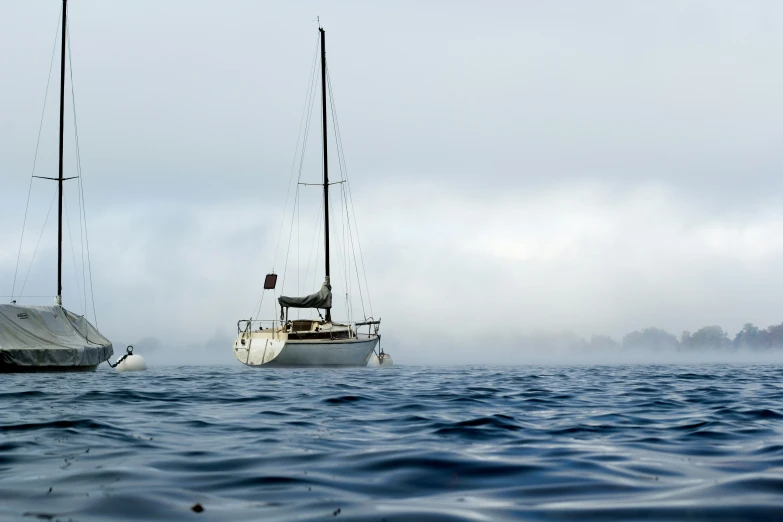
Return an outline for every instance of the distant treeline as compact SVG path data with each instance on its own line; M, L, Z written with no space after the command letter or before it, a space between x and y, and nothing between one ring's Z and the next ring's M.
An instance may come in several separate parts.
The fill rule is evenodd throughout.
M604 349L621 348L625 349L670 350L692 351L708 349L730 350L739 349L767 350L778 349L783 350L783 323L762 329L750 323L746 323L741 330L733 338L719 326L706 326L694 332L683 331L679 339L674 335L664 330L653 327L643 329L626 334L620 344L609 336L599 335L594 335L589 342L585 342L585 348L596 349Z
M593 335L589 340L569 331L558 332L536 331L530 334L521 336L513 334L495 337L493 341L533 350L541 353L592 352L625 352L629 350L636 350L648 352L694 352L716 350L728 352L742 350L762 352L778 350L783 355L783 323L762 329L748 322L733 338L719 326L706 326L694 332L685 331L678 337L660 328L652 327L630 332L619 341L607 335Z

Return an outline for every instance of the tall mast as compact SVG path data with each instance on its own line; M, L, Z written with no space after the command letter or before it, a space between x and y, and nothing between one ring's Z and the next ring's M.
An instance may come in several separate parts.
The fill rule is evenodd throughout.
M58 217L58 285L56 303L62 305L62 221L63 199L63 144L64 122L64 95L65 73L66 37L67 0L63 0L62 15L61 65L60 100L60 116L59 139L59 174L58 178L59 192Z
M327 142L327 135L326 72L325 33L324 29L319 27L321 43L322 100L322 124L323 146L324 192L325 256L325 275L328 280L330 276L329 228L329 192L328 169ZM328 307L326 310L326 321L331 321L331 311Z

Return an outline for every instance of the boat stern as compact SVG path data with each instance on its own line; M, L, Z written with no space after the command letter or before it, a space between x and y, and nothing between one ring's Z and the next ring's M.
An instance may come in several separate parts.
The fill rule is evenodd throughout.
M280 353L285 345L285 340L272 338L268 336L255 335L256 332L249 334L241 333L233 343L233 351L236 358L241 362L249 366L261 366L274 360Z

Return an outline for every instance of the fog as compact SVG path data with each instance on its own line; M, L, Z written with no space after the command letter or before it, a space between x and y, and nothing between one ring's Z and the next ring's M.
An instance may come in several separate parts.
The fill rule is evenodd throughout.
M69 14L74 86L97 323L119 350L130 342L159 363L235 363L230 349L238 320L253 315L267 271L282 273L286 251L289 257L286 293L309 292L322 275L323 254L307 263L317 223L317 188L302 188L302 209L288 249L289 225L283 226L282 249L274 260L281 224L291 220L291 201L284 215L285 198L317 35L316 15L327 31L328 60L374 315L382 318L383 346L402 364L458 364L646 360L695 361L775 357L754 350L681 352L605 351L566 346L542 355L544 338L610 336L618 342L629 332L655 326L675 335L718 324L732 337L748 322L765 327L783 322L783 217L780 154L783 75L776 65L783 9L777 2L667 2L650 4L604 1L587 4L394 2L380 5L355 2L277 4L249 2L136 2L132 4L71 0ZM18 292L28 272L22 304L50 304L56 289L56 229L51 215L36 248L55 186L35 179L16 283L14 274L60 2L10 2L0 24L0 79L0 223L0 300ZM83 292L75 185L65 184L71 234L65 233L64 305L93 319L89 288ZM56 58L34 174L57 176L57 62ZM313 122L302 181L319 180L320 129ZM70 90L66 107L66 176L76 175ZM265 296L264 316L277 316L273 296ZM335 275L335 295L343 295L348 284Z

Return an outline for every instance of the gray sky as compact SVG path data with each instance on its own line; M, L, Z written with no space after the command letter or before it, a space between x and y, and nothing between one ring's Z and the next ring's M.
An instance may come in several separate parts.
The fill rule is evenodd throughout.
M748 320L762 326L783 321L783 161L777 148L783 136L783 76L778 61L783 42L783 6L777 2L385 2L107 2L71 0L69 11L73 71L98 320L102 331L119 343L151 336L170 346L203 345L233 334L237 318L252 315L263 277L271 269L317 35L316 15L326 29L329 64L375 316L382 316L387 350L413 363L444 352L453 344L477 346L476 363L496 348L481 340L490 332L511 336L541 329L616 336L654 324L675 333L717 323L733 334ZM60 2L6 0L0 20L0 221L0 295L10 294ZM26 295L54 295L57 232L50 220L25 287ZM46 109L35 175L57 176L57 58ZM24 278L53 193L53 183L35 180L20 271ZM310 252L318 194L304 193L299 257ZM81 312L69 246L66 232L65 306ZM317 112L302 178L319 179ZM66 107L66 176L75 174L71 104ZM75 185L67 185L74 238L77 242ZM22 302L50 303L45 297Z

